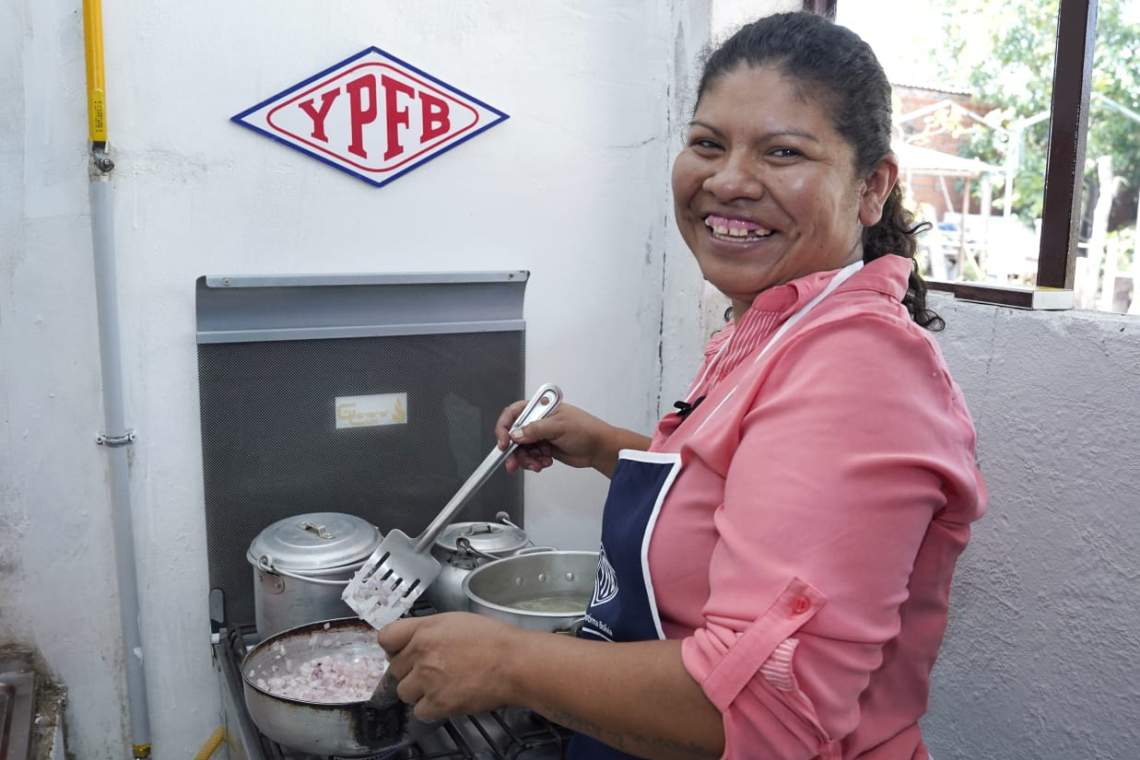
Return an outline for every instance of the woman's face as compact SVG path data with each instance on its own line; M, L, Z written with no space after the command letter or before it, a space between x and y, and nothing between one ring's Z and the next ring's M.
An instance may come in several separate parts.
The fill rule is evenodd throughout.
M681 234L693 252L705 278L732 300L735 315L739 319L760 292L813 272L839 268L862 258L862 226L875 224L898 173L894 157L888 157L866 177L855 177L853 148L837 133L822 106L802 100L792 82L776 68L742 65L716 81L701 98L688 131L685 146L674 162L672 178L676 218Z

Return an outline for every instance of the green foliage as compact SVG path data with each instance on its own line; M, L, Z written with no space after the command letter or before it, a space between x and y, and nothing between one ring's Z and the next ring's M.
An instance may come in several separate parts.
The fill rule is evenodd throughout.
M945 81L974 94L975 100L995 110L987 120L1008 130L1022 120L1050 110L1059 0L947 0L942 5L943 54L939 59ZM1124 16L1126 4L1137 0L1100 0L1092 85L1093 91L1135 112L1140 112L1140 24ZM1040 215L1047 153L1048 119L1025 128L1021 145L1009 145L1007 134L976 123L969 128L967 137L970 153L987 162L1003 166L1008 149L1020 156L1012 201L1013 212L1027 224ZM1095 177L1096 157L1112 155L1116 174L1125 178L1125 194L1135 196L1140 187L1140 124L1093 97L1086 151L1086 177ZM995 206L1000 209L1004 199L995 196Z
M1106 247L1110 253L1115 251L1117 257L1116 264L1119 274L1130 274L1132 270L1135 254L1134 247L1136 238L1135 233L1135 224L1113 232L1109 232L1107 236Z

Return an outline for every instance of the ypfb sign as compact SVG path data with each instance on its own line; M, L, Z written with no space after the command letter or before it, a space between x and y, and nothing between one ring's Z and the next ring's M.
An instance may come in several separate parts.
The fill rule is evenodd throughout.
M505 120L509 116L373 46L231 118L236 122L375 185L381 186Z

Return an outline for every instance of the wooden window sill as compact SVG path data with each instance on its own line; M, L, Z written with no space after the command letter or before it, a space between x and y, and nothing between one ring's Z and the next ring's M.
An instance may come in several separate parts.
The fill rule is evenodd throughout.
M933 280L926 280L927 288L932 291L950 292L959 300L1033 310L1068 310L1074 308L1074 294L1071 289L1049 288L1023 288L1008 286L998 286L979 283L953 282Z

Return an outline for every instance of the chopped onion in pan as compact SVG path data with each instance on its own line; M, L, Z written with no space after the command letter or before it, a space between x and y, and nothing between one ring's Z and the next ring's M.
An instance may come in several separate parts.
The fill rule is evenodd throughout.
M346 703L366 701L371 697L387 668L387 661L382 652L378 655L366 654L335 654L315 657L299 664L293 672L255 680L257 687L276 696L294 700L322 703Z

